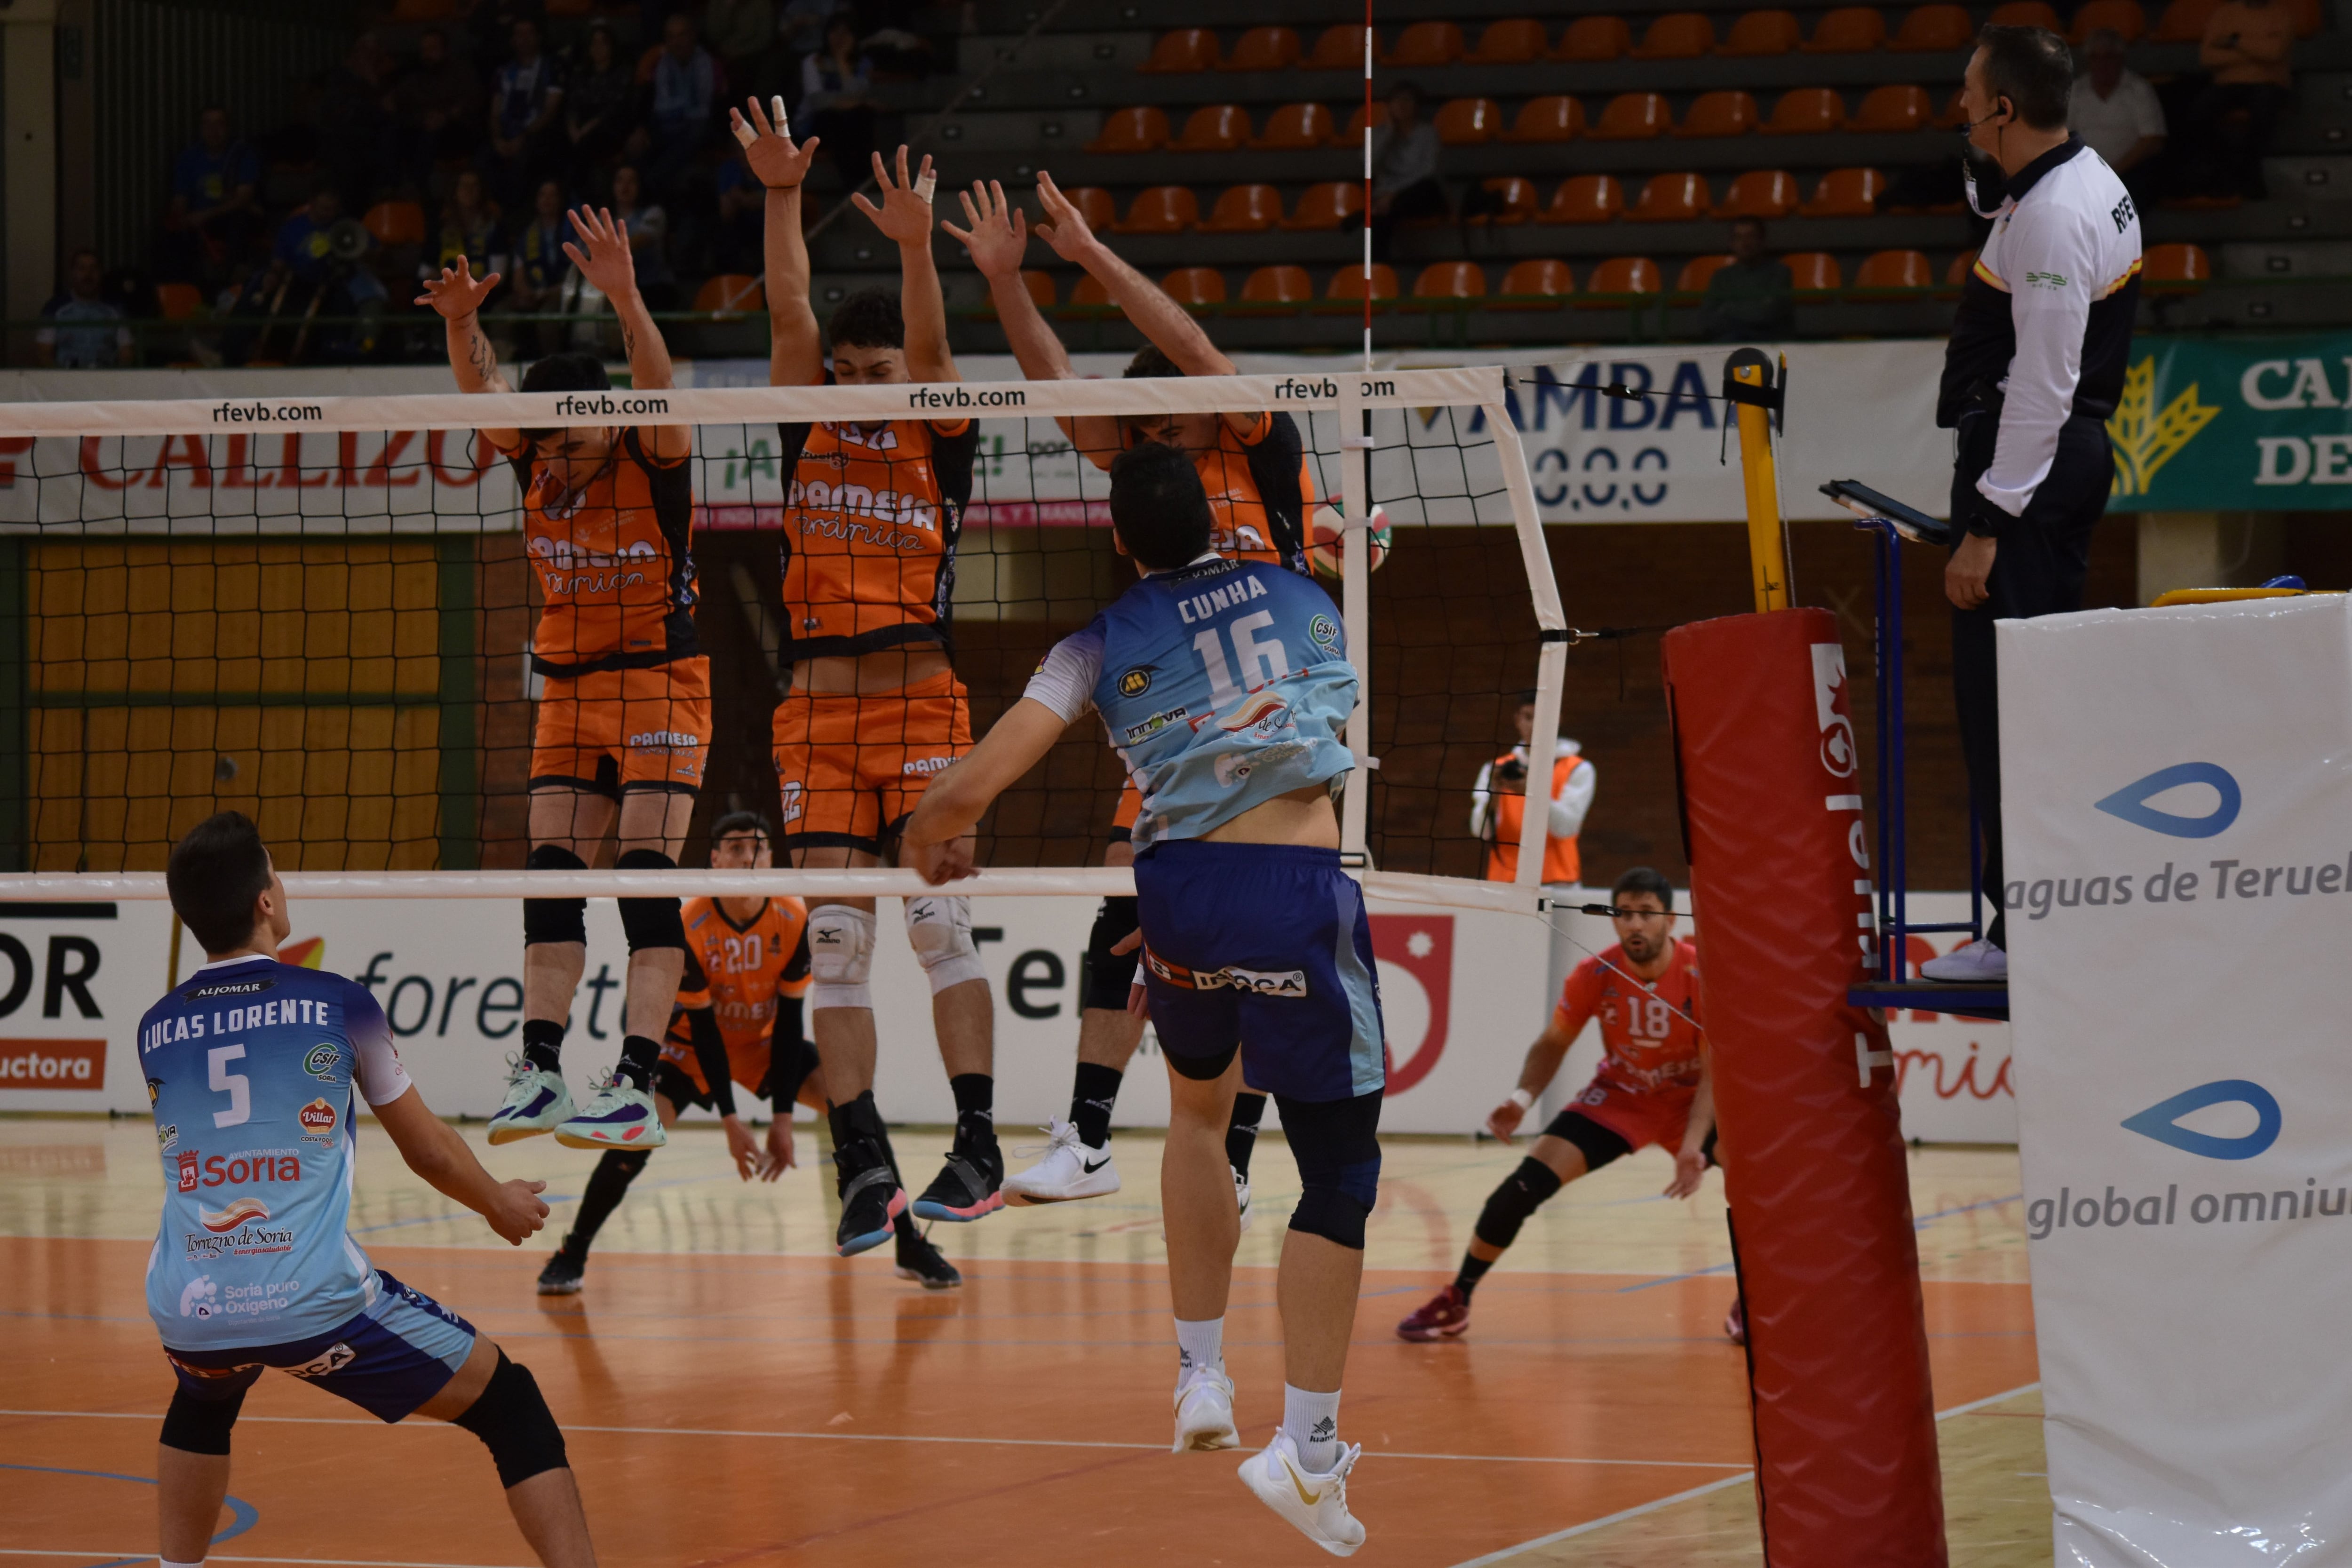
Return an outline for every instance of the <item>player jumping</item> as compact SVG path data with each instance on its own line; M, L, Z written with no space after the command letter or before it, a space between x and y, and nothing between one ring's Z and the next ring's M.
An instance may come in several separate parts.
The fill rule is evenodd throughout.
M1571 972L1549 1026L1529 1047L1517 1089L1487 1119L1486 1131L1507 1142L1590 1019L1599 1015L1605 1057L1591 1083L1547 1126L1517 1169L1488 1197L1454 1282L1397 1324L1400 1338L1422 1342L1462 1335L1468 1326L1471 1297L1481 1279L1511 1245L1527 1218L1563 1185L1653 1142L1675 1148L1675 1171L1664 1195L1685 1198L1697 1191L1715 1152L1712 1088L1699 1015L1696 949L1673 935L1672 886L1655 870L1637 867L1619 878L1612 892L1618 944L1581 963Z
M1111 468L1110 505L1118 544L1144 576L1086 628L1053 647L1023 695L965 760L934 780L904 831L907 856L934 885L971 873L970 831L997 796L1042 760L1085 711L1095 710L1142 793L1135 863L1149 1006L1170 1068L1171 1111L1160 1185L1180 1357L1174 1447L1179 1451L1237 1447L1231 1382L1223 1369L1222 1336L1238 1230L1223 1140L1244 1068L1276 1099L1304 1188L1285 1238L1277 1290L1286 1339L1284 1424L1267 1447L1243 1462L1240 1474L1262 1501L1329 1552L1349 1555L1366 1535L1347 1508L1346 1483L1361 1450L1339 1443L1336 1415L1360 1279L1366 1220L1376 1197L1385 1051L1369 923L1360 889L1341 868L1329 785L1353 765L1339 733L1359 690L1335 606L1313 582L1279 567L1223 558L1209 545L1213 516L1192 462L1153 441L1119 455Z
M539 1560L551 1568L593 1568L595 1559L562 1436L531 1373L450 1310L373 1266L348 1232L357 1119L362 1097L409 1168L442 1194L481 1215L499 1237L517 1246L544 1224L543 1183L494 1180L457 1134L427 1108L400 1063L383 1012L367 990L339 975L279 963L275 955L290 934L285 890L253 822L233 811L200 822L172 850L166 876L173 910L206 951L207 963L142 1016L137 1037L155 1121L165 1189L162 1222L147 1271L148 1306L178 1383L163 1424L158 1465L161 1561L170 1568L191 1568L205 1559L228 1488L232 1434L247 1389L275 1367L340 1395L388 1424L418 1414L465 1427L488 1446L516 1522Z
M702 777L711 725L708 659L699 653L694 614L699 597L691 549L690 426L488 427L478 434L513 466L523 495L525 552L544 603L531 647L532 669L546 679L538 707L529 778L529 869L583 870L609 834L615 839L615 869L674 869ZM522 1052L488 1136L495 1145L550 1131L567 1146L653 1148L665 1141L649 1090L687 954L677 898L623 898L617 902L629 949L623 1046L617 1068L576 1114L561 1070L561 1046L587 953L583 899L526 899ZM627 233L608 214L580 210L570 218L582 242L564 246L566 257L612 301L635 389L672 386L669 354L637 289ZM475 279L462 257L419 297L445 318L448 357L462 392L510 392L477 314L499 275ZM523 392L608 392L610 380L598 355L565 353L537 360L523 375Z

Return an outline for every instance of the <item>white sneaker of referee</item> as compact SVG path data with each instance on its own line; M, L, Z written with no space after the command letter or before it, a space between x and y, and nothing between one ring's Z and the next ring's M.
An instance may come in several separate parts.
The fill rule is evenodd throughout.
M1989 941L1978 940L1968 943L1945 955L1927 961L1919 967L1921 978L1946 983L2001 983L2008 979L2008 963L2004 951Z

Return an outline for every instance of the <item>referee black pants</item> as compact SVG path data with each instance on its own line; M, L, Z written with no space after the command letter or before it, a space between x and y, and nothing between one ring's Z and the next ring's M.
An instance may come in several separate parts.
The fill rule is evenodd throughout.
M1987 938L2006 949L1995 621L2075 611L2081 608L2092 533L2107 503L2115 468L2105 424L2095 416L2078 414L2063 426L2052 469L2021 516L2003 525L1984 605L1952 613L1952 667L1955 704L1965 764L1982 827L1984 885L1997 910ZM1961 417L1953 491L1953 516L1968 516L1976 483L1992 458L1999 416L1989 410L1971 410Z

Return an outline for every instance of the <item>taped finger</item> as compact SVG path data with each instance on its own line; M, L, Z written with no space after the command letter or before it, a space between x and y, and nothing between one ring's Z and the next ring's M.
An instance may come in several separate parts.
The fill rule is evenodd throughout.
M779 95L772 97L771 109L771 117L776 134L789 137L789 124L784 100Z
M735 138L743 148L750 149L759 139L758 132L752 125L739 114L732 118L731 129Z
M931 203L937 182L937 174L927 167L915 183L914 189L917 197L928 205Z

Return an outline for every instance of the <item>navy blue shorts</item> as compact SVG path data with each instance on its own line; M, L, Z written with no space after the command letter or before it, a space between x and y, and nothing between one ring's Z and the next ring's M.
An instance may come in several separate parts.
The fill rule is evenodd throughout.
M465 1363L475 1343L477 1330L441 1304L379 1269L375 1272L376 1302L341 1327L305 1340L270 1346L195 1350L164 1348L183 1389L197 1399L220 1399L249 1388L266 1369L277 1368L322 1386L390 1424L401 1421L439 1393Z
M1150 1008L1162 1049L1174 1058L1229 1058L1238 1047L1254 1089L1317 1103L1381 1092L1385 1081L1384 1037L1369 921L1360 886L1343 870L1336 850L1179 839L1154 845L1137 858L1135 868Z

